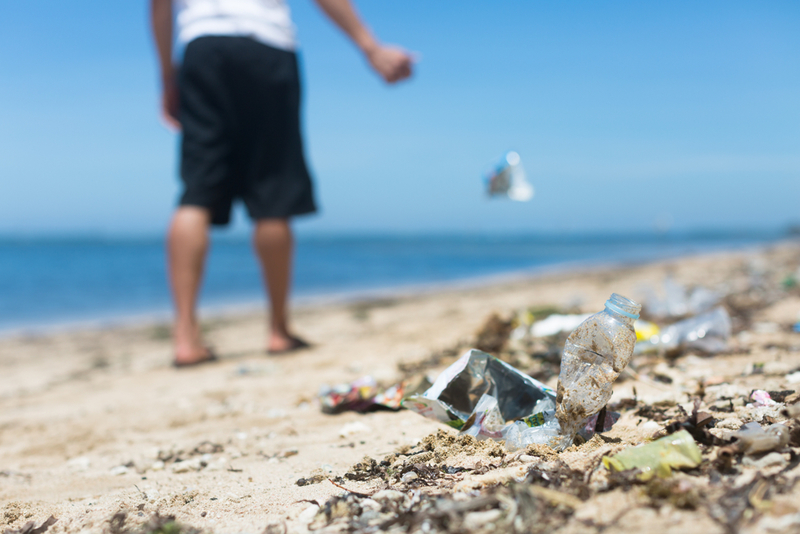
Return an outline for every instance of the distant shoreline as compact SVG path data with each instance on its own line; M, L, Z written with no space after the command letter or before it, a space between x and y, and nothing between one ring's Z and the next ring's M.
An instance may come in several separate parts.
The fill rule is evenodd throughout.
M485 275L460 277L446 280L410 283L388 286L383 285L358 289L295 294L292 298L292 306L297 309L347 305L384 299L404 299L444 292L474 289L538 279L554 275L572 275L625 268L667 261L677 261L687 258L748 251L757 251L786 244L798 243L796 238L787 237L773 241L714 247L701 251L690 251L673 254L667 253L613 260L593 259L555 262ZM46 335L61 332L129 327L163 326L171 321L172 311L169 306L147 311L101 315L73 320L48 320L0 327L0 338ZM250 315L264 312L265 303L261 297L255 299L233 299L226 301L221 299L201 306L200 313L202 320Z

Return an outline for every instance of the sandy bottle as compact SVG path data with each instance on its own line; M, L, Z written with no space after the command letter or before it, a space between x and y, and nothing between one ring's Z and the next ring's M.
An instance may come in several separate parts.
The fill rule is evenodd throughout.
M636 337L633 324L642 306L615 293L606 301L604 311L593 315L580 324L567 339L562 357L557 392L557 405L556 414L566 446L570 442L588 417L598 412L606 405L612 394L612 384L632 358Z

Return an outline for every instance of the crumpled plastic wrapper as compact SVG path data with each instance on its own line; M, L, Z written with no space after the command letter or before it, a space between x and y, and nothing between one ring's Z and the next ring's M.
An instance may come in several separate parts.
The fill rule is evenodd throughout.
M504 422L523 418L532 414L538 401L550 398L554 402L555 390L524 374L511 366L484 352L473 349L466 353L443 372L429 389L421 395L414 395L403 401L403 406L424 416L441 421L452 427L460 430L475 412L482 397L487 394L496 400L496 408ZM481 408L488 408L487 400Z
M560 427L555 415L555 391L511 366L484 352L473 349L469 351L444 371L427 391L420 395L413 395L403 401L403 406L424 416L440 421L479 439L505 440L507 449L513 451L534 443L551 445L560 434ZM597 413L586 421L578 435L587 441L594 433L598 417ZM619 413L609 412L605 415L603 431L609 430L619 417Z
M645 481L657 476L664 478L670 476L672 469L697 467L702 461L701 452L691 435L685 429L642 446L629 448L613 456L603 458L603 463L607 468L617 471L623 471L631 469L640 469L641 471L637 476L640 480Z

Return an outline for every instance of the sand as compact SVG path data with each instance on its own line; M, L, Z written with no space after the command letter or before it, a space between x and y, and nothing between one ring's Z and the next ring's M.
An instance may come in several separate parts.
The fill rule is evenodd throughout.
M633 266L588 269L378 299L373 301L304 306L294 311L295 330L316 344L312 349L289 356L271 358L263 352L265 315L258 313L239 313L205 319L206 337L222 358L218 363L185 370L172 369L168 329L162 323L60 331L0 337L0 532L54 516L59 520L47 532L104 532L115 512L126 510L134 523L158 513L175 515L180 522L216 532L262 532L270 523L285 523L289 531L305 531L316 506L343 491L328 481L300 486L296 481L316 475L341 476L366 455L379 460L402 446L411 446L444 426L408 411L324 415L315 396L321 385L343 383L368 374L387 385L399 377L398 364L419 361L434 352L469 341L491 312L505 315L526 306L553 305L589 312L599 311L612 291L640 300L646 287L658 287L668 273L680 282L734 290L755 272L800 264L800 245L789 243L769 248L710 254ZM709 358L688 354L658 372L673 377L671 385L643 376L618 383L612 401L633 396L634 387L640 400L687 402L687 390L702 382L731 384L732 388L799 389L786 381L786 375L800 367L800 335L789 332L800 311L800 296L794 293L755 313L746 332L733 339L730 352ZM583 504L564 531L578 530L580 517L598 518L608 507L602 500L615 500L614 510L633 497L613 491ZM683 532L722 531L708 517L684 516L676 523ZM576 467L616 447L612 444L562 453ZM461 480L461 489L509 479L516 468L512 461L504 475L485 473ZM634 531L651 522L654 513L650 507L617 525L619 531ZM618 424L620 435L638 435L632 415ZM374 489L370 482L347 481L347 487L361 492ZM763 364L762 374L752 375L753 362Z

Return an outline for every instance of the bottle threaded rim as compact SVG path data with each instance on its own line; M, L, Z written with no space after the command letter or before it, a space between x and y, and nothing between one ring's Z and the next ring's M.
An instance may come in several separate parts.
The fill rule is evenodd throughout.
M641 309L641 305L630 299L616 293L613 293L610 298L606 301L605 306L615 312L635 320L639 318L639 313Z

